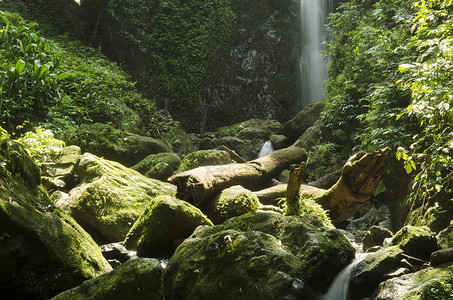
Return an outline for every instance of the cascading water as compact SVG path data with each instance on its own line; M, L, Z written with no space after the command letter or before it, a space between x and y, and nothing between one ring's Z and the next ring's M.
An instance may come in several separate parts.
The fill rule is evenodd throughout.
M369 255L369 253L361 253L356 255L356 257L353 262L344 268L336 277L332 283L327 293L320 298L320 300L349 300L349 285L352 269L361 261Z
M302 40L300 66L302 85L302 106L305 107L316 102L324 97L325 86L325 82L328 78L327 61L323 58L324 44L328 37L326 26L328 19L328 14L334 10L334 0L300 0L301 21L302 33Z
M271 141L266 141L263 145L260 151L259 156L260 157L266 156L274 151L273 145L272 145Z

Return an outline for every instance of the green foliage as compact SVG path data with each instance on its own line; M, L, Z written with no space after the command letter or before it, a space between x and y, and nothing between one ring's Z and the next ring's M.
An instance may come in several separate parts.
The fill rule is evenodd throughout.
M60 98L56 83L69 75L64 73L56 74L55 69L58 62L49 57L46 48L46 40L38 35L35 30L37 24L24 22L18 15L0 11L0 27L0 43L1 47L0 60L1 69L0 74L0 109L1 113L0 120L8 130L12 131L16 125L21 123L25 120L39 120L45 118L50 108L56 105Z
M51 156L56 154L64 147L65 143L62 141L55 138L53 133L49 129L38 128L33 132L28 132L22 135L18 140L25 145L27 151L30 155L33 158L40 164L47 161L51 161Z
M81 123L102 122L133 132L152 135L158 132L154 102L145 98L135 89L134 84L128 80L128 76L114 63L107 61L98 50L86 47L82 43L73 41L67 36L61 36L46 40L37 30L37 24L24 21L19 15L7 12L1 12L0 49L0 80L2 84L0 88L0 122L4 128L13 133L27 120L27 130L39 124L51 129L61 137L68 138Z
M332 15L330 28L334 38L329 43L329 53L333 59L330 67L331 77L327 85L329 92L323 117L327 127L332 131L333 141L354 150L360 149L373 150L389 145L396 153L396 158L402 162L406 171L414 177L412 189L408 199L413 208L420 205L427 207L439 201L445 201L453 191L453 145L451 141L453 136L451 107L453 97L451 79L453 75L453 6L451 1L436 1L432 0L413 2L401 0L396 1L382 0L372 2L356 0L351 0L340 5L340 11ZM451 203L443 207L452 207Z
M453 145L451 141L453 136L453 116L451 108L453 98L451 78L453 74L453 20L452 16L453 8L451 1L422 1L415 3L418 10L413 26L416 48L420 54L412 63L400 65L399 70L410 77L401 83L401 87L411 93L411 102L403 113L419 122L420 132L413 136L413 142L400 149L401 157L405 162L406 171L411 172L416 171L410 201L421 197L423 205L433 204L453 192Z
M176 119L181 121L184 128L195 131L199 131L202 105L200 101L201 86L204 81L209 80L206 69L207 63L213 54L223 49L229 40L230 33L235 17L231 9L231 0L183 1L175 0L138 3L132 0L110 1L106 11L115 27L111 29L117 34L120 41L128 45L128 49L132 48L143 57L143 61L147 63L146 68L143 72L146 78L146 89L148 95L168 104L168 109Z

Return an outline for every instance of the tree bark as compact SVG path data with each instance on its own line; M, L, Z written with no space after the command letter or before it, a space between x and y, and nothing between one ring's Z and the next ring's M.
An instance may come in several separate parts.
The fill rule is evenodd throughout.
M301 185L299 193L303 196L311 197L325 209L329 211L330 218L335 222L343 221L354 215L366 202L371 196L374 189L381 179L387 168L390 157L390 148L385 148L369 153L360 152L354 155L348 160L343 168L340 178L331 188L327 190L305 185ZM278 185L255 193L263 204L268 204L277 205L278 198L285 197L286 185Z
M290 173L286 191L286 206L285 215L300 215L300 190L303 179L303 175L305 170L306 165L304 161L300 164L294 164L290 166Z
M268 155L246 163L201 167L177 174L169 178L169 182L177 185L177 197L199 206L204 201L224 189L236 185L241 185L247 188L254 189L258 187L264 180L269 179L279 171L295 163L299 163L307 158L306 150L295 145L275 151Z

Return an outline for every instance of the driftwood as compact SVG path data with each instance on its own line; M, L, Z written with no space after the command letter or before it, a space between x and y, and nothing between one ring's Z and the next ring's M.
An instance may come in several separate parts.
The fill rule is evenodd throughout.
M204 201L224 189L236 185L241 185L250 189L255 189L263 182L270 178L278 172L292 164L307 160L306 150L294 144L293 146L275 151L268 155L246 163L233 164L201 167L177 174L167 180L177 186L177 197L199 206Z
M354 215L365 203L371 196L372 192L381 179L387 168L390 156L390 148L385 148L369 153L361 152L354 155L346 162L339 180L328 190L321 189L305 185L301 185L300 192L302 195L311 197L325 209L328 210L332 221L343 221ZM276 204L278 198L285 196L286 185L278 185L255 193L263 204Z

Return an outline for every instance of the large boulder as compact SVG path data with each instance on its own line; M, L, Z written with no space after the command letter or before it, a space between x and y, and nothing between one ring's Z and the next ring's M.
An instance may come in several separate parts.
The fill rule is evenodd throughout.
M429 261L431 253L437 250L437 242L433 233L426 227L406 226L396 233L389 244L379 251L368 256L353 268L351 276L350 289L355 299L361 299L370 296L376 289L381 282L392 277L392 274L400 268L405 268L409 265L404 259L411 257L415 257L415 262L424 261Z
M232 162L232 161L228 152L221 150L217 150L211 149L213 150L202 150L191 153L184 157L177 171L179 173L192 169L203 166L219 165L228 164Z
M448 248L453 247L453 220L451 220L450 225L446 228L444 230L440 231L436 237L440 246L443 248Z
M212 227L204 226L200 227L178 247L169 262L164 277L164 286L165 296L172 299L314 299L328 284L341 269L350 262L354 255L354 249L344 235L338 230L314 226L309 220L315 216L283 216L279 212L260 212L250 213L228 220L221 225Z
M377 246L383 246L384 241L386 238L390 238L394 235L393 234L390 230L377 226L373 226L369 228L369 229L365 234L364 238L363 239L363 251L367 251L369 248Z
M33 161L22 146L16 142L2 140L0 147L0 158L2 162L0 170L0 299L47 299L62 291L80 284L85 280L93 278L112 269L103 257L99 248L90 236L68 215L56 207L49 198L44 188L40 185L39 168Z
M61 149L61 150L51 156L50 161L44 163L39 167L41 167L43 183L49 191L54 190L64 190L68 191L74 187L77 183L77 166L80 160L81 154L81 150L79 146L72 145Z
M376 300L401 300L436 299L452 299L453 295L453 263L442 265L436 268L427 268L411 274L404 275L400 277L387 280L381 284L372 298Z
M130 133L119 130L109 125L100 123L83 125L75 132L70 142L81 147L82 151L92 153L120 163L126 166L133 166L149 155L164 152L172 152L170 146L160 140L153 138Z
M173 153L160 153L156 154L151 154L135 165L131 168L150 178L159 179L157 180L165 181L178 169L181 162L179 156Z
M164 270L159 260L148 258L137 258L128 261L112 271L102 275L94 279L88 280L84 282L79 286L66 291L51 299L53 300L100 300L123 299L150 300L163 300L162 274Z
M136 250L138 256L151 257L167 256L165 254L171 254L174 250L172 243L180 239L188 238L199 225L213 225L211 221L205 217L201 211L187 202L180 200L170 196L159 196L154 199L143 212L139 219L135 223L129 232L123 244L127 249Z
M136 171L125 167L118 163L100 158L89 153L85 153L82 157L78 167L80 185L70 191L69 197L63 197L56 204L74 217L74 219L96 238L103 242L113 242L122 241L149 202L158 195L172 195L176 194L176 188L171 184L148 178Z
M295 117L286 123L284 125L282 129L282 134L284 135L292 142L296 141L308 128L312 127L319 118L324 105L323 103L319 101L307 107L296 115Z
M207 213L208 217L216 224L220 224L230 218L235 217L250 212L256 212L261 205L257 196L250 191L239 185L238 185L225 189L220 193L208 204Z

